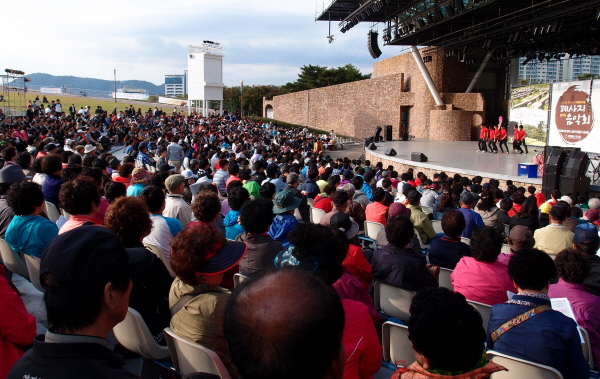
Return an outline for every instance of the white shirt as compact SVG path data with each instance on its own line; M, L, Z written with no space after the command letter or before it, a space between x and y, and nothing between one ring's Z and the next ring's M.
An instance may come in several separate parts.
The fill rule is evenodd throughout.
M151 215L151 219L153 224L151 233L143 239L143 242L149 244L156 246L163 252L163 255L167 261L165 264L169 264L170 254L170 245L174 238L172 232L163 216L159 215Z
M166 203L165 208L163 212L163 216L170 217L178 219L181 223L183 228L186 228L191 221L192 217L192 211L190 206L183 200L182 195L178 194L169 194L166 198Z

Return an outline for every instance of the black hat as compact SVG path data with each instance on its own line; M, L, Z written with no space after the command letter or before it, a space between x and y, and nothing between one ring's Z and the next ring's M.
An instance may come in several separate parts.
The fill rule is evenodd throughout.
M109 282L114 273L125 270L137 269L147 267L153 263L155 258L152 253L142 247L125 249L116 234L107 228L99 226L85 225L62 234L51 240L44 250L40 266L40 279L46 274L51 273L57 286L43 288L47 291L51 291L52 295L66 295L83 294L90 290L104 285Z

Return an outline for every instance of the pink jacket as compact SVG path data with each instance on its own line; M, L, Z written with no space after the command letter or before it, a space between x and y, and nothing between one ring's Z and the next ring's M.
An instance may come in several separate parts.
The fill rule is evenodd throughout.
M517 291L509 277L507 264L497 261L492 263L480 262L471 257L464 256L458 263L451 275L452 283L455 291L464 295L468 300L475 301L490 305L502 303L508 300L506 291L517 293Z
M600 297L595 296L587 292L583 284L571 283L565 282L561 277L557 284L551 284L548 295L552 298L567 298L571 304L575 317L579 326L580 326L588 331L594 361L600 363Z
M0 378L6 378L11 368L24 353L22 347L32 344L36 333L36 324L35 317L28 313L21 299L8 284L7 280L3 277L3 267L0 265L0 371Z

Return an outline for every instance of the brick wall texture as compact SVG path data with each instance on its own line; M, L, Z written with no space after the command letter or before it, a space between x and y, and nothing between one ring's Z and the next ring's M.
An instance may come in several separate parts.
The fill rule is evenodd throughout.
M401 135L401 111L408 111L408 133L418 138L427 138L437 140L473 140L477 138L478 127L485 118L485 102L481 94L475 93L467 94L463 93L467 86L467 66L456 59L444 59L443 51L439 49L421 49L421 55L432 55L432 61L425 64L446 106L437 107L431 94L411 53L407 53L377 62L373 65L373 75L371 79L278 96L270 100L263 99L263 111L268 106L273 107L273 118L282 121L307 126L326 131L335 130L338 134L361 138L372 135L376 126L393 125L393 139L399 139Z

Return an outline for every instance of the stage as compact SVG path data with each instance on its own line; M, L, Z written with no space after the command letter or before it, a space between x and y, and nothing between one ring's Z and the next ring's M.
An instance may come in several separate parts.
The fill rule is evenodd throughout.
M376 143L377 150L365 150L366 159L370 160L372 165L380 161L384 163L384 168L388 165L393 165L395 170L400 174L410 167L414 169L415 174L420 171L424 172L431 179L434 173L445 172L450 176L456 173L471 178L478 175L484 177L484 182L490 178L499 180L503 187L506 180L511 180L517 185L527 186L532 185L541 190L542 179L540 173L537 178L518 177L518 163L530 163L535 155L534 149L540 149L540 147L528 146L530 154L513 154L511 144L509 144L510 154L477 153L478 143L474 141L440 141L421 139L416 139L408 141L395 141ZM428 162L419 162L411 161L411 152L419 152L428 157ZM386 149L392 147L398 154L392 157L384 154Z

